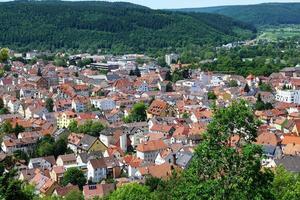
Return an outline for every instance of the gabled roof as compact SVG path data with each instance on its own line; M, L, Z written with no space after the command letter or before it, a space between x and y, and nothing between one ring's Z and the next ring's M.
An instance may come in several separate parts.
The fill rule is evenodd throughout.
M99 158L101 159L92 159L89 161L91 165L94 169L102 168L106 168L107 167L105 162L104 158Z
M153 140L151 141L145 142L138 145L136 149L138 151L142 152L157 151L162 150L166 148L167 148L167 146L163 141L159 140Z
M277 166L282 165L284 166L286 170L293 172L300 172L300 156L285 156L281 159L276 159L274 160Z
M158 99L157 99L153 101L147 111L149 111L147 112L154 115L158 115L158 116L162 114L162 112L164 112L167 108L167 103L165 101Z

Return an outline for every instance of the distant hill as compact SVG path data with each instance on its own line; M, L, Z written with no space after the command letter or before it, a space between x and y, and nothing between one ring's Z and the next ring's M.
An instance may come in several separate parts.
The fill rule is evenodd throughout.
M237 6L222 6L218 7L198 8L193 8L179 9L176 11L210 13L225 15L241 21L258 25L267 25L290 24L300 24L300 3L266 3L264 4L251 5Z
M184 13L156 10L134 4L126 3L92 2L38 1L18 1L12 2L0 3L0 46L8 46L13 48L32 49L43 49L47 50L62 49L113 49L114 52L132 52L155 51L161 48L176 47L183 47L192 44L200 45L210 43L217 44L240 39L251 37L256 30L253 26L244 23L227 17L214 14L192 13Z

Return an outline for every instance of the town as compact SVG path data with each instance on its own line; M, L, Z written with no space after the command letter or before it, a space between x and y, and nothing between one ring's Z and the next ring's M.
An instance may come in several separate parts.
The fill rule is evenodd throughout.
M289 172L300 172L300 111L300 66L288 67L266 77L249 74L246 78L238 75L217 73L188 68L188 65L180 63L180 55L174 53L165 55L165 67L160 66L157 60L142 54L131 54L122 56L81 54L73 55L58 53L56 57L65 59L51 61L43 59L43 55L36 51L21 54L7 49L2 49L1 54L0 105L1 154L0 152L1 174L15 169L17 179L34 186L34 193L39 196L59 196L63 197L71 191L76 190L83 194L85 199L92 199L96 197L103 197L120 187L129 183L144 183L148 176L165 180L171 177L174 171L186 170L191 162L196 146L203 141L203 135L213 117L213 107L227 107L236 100L245 100L253 109L254 114L261 121L255 143L262 146L264 157L261 163L262 167L273 169L282 164ZM237 134L231 137L231 146L233 147L241 140Z

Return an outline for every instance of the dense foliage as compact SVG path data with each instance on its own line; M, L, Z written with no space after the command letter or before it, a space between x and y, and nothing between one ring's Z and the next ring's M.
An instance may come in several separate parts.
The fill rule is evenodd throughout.
M87 181L83 172L79 169L74 167L75 168L69 168L64 174L62 182L63 185L68 185L70 183L74 185L78 185L79 188L82 189L84 185L85 185Z
M71 132L79 133L88 134L95 137L99 137L100 135L100 133L105 127L102 123L98 121L88 120L81 124L78 125L77 121L72 121L68 127Z
M265 4L252 5L236 6L224 6L218 7L202 8L180 9L180 11L189 12L200 12L220 14L235 18L240 20L246 22L259 25L264 25L269 24L273 25L284 24L300 24L300 3L267 3Z
M249 46L238 46L234 48L228 49L223 48L213 51L212 52L215 59L214 61L205 63L200 63L199 65L203 70L216 71L227 73L231 73L246 76L250 74L257 75L261 75L268 76L274 72L277 72L281 69L285 67L293 67L300 63L300 56L299 58L300 49L298 43L300 38L296 37L295 38L291 38L277 42L260 42L256 45ZM270 90L270 88L263 87L262 85L262 89Z
M146 111L147 107L144 103L141 102L139 103L134 104L132 109L129 115L123 119L127 123L137 122L146 121L147 117Z
M148 8L127 3L91 2L32 1L26 2L11 2L1 3L0 10L0 46L7 46L13 48L22 48L27 50L38 49L46 50L69 49L79 49L93 51L100 49L112 49L114 53L129 52L135 52L154 51L161 48L176 47L183 47L190 44L202 45L208 43L222 43L247 37L252 36L254 28L241 22L235 21L228 17L211 14L183 14L157 10L152 10Z

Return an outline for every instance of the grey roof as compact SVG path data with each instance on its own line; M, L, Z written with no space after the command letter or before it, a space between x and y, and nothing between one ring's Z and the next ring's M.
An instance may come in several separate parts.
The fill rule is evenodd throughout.
M277 166L282 165L284 166L286 170L293 172L300 172L300 156L285 156L281 159L275 159L275 162Z
M106 76L108 81L115 81L121 79L121 77L117 74L107 74Z
M268 145L263 145L262 148L264 154L272 156L275 154L276 146Z
M87 163L88 161L92 159L96 159L103 158L103 155L101 151L95 151L88 153L86 152L78 154L78 155L81 159L83 163Z
M191 160L193 155L191 154L193 153L185 152L178 152L176 155L176 164L181 167L185 168L188 167L189 164Z
M96 137L91 136L87 134L84 134L83 138L81 139L79 144L78 145L81 149L88 150L90 149L93 144L97 139Z

